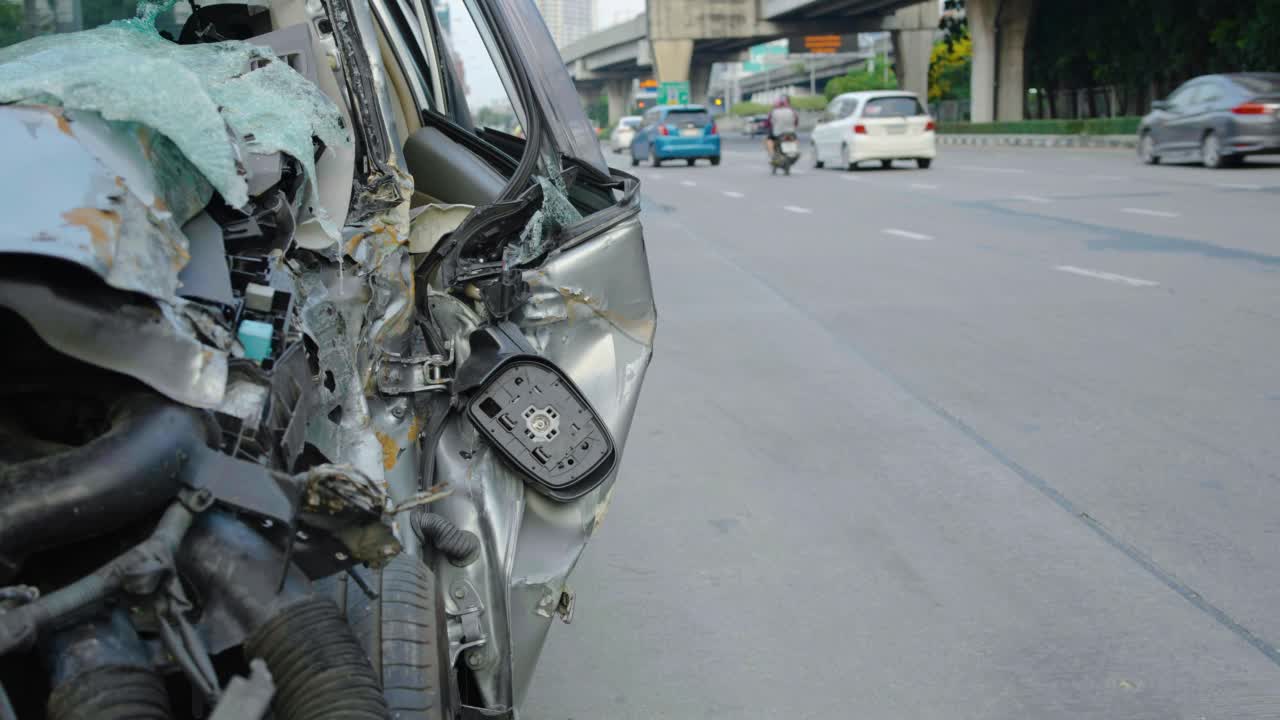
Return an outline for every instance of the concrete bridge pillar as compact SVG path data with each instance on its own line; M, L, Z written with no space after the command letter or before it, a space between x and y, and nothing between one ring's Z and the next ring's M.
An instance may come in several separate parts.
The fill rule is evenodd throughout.
M652 39L653 57L658 82L685 82L690 80L691 63L694 45L694 39Z
M608 103L609 123L614 124L627 113L629 104L632 81L625 79L615 79L607 82L605 88L607 95Z
M966 9L973 46L971 85L971 118L973 122L1014 121L1023 119L1025 87L1024 73L1026 40L1034 7L1034 0L969 0Z
M914 92L926 103L928 92L928 75L933 43L940 17L939 4L936 0L928 1L901 9L885 21L890 30L894 48L896 71L901 89Z
M690 102L694 104L707 104L712 67L711 63L692 64L690 71Z

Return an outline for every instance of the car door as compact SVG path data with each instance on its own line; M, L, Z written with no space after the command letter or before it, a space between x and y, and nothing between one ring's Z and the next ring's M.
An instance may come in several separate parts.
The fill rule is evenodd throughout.
M1189 150L1198 142L1194 115L1202 87L1201 81L1193 81L1186 84L1173 93L1168 100L1168 106L1163 112L1162 121L1153 128L1153 136L1161 152L1180 152Z
M817 155L817 160L822 161L826 158L828 154L826 146L829 141L828 138L831 132L831 123L839 116L835 113L842 101L839 97L829 102L820 119L811 133L811 139Z

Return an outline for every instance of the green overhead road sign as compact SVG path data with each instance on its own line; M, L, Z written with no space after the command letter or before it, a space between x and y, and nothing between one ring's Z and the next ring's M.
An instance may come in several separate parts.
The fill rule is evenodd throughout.
M657 104L662 105L682 105L690 103L690 84L687 82L664 82L660 84L657 93Z

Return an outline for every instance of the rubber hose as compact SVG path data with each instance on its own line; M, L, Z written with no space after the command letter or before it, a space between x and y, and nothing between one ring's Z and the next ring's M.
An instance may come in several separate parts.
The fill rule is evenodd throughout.
M118 607L86 619L77 625L60 630L42 641L53 689L47 704L47 720L123 720L137 718L144 720L163 720L172 717L164 683L152 667L147 649L123 608Z
M273 706L277 720L385 720L390 714L378 680L364 651L336 606L328 598L310 597L286 608L255 631L246 642L244 647L247 658L262 658L267 664L277 686Z
M473 533L461 529L444 516L420 510L412 516L412 526L415 533L423 543L428 543L445 556L453 564L460 567L471 564L478 557L481 547L479 538Z
M23 559L34 552L116 531L167 505L180 489L180 474L188 457L210 437L208 426L197 412L151 395L139 395L119 404L112 412L112 430L85 445L66 452L4 467L0 472L0 584L17 572Z
M134 667L102 667L81 674L73 682L57 687L49 697L46 720L167 720L171 717L166 690L160 677L152 672Z

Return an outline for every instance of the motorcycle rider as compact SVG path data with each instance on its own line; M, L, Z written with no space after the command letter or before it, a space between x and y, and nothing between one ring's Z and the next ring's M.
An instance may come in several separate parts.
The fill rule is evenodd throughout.
M784 135L797 133L799 124L799 117L797 112L791 107L789 97L783 94L775 103L774 107L769 114L770 130L765 142L765 146L769 157L773 157L777 143Z

